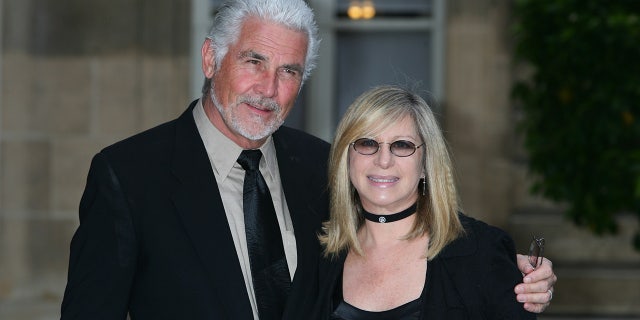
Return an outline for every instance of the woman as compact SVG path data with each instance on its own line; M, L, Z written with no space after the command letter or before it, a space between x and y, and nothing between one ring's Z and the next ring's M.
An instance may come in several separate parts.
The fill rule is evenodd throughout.
M451 162L444 139L435 118L424 100L415 94L394 86L382 86L364 93L350 106L339 125L330 155L329 180L331 192L331 218L325 225L320 240L324 248L325 259L320 264L319 276L320 294L313 313L322 319L535 319L535 315L526 311L516 300L513 288L523 278L516 265L514 244L506 233L460 213Z

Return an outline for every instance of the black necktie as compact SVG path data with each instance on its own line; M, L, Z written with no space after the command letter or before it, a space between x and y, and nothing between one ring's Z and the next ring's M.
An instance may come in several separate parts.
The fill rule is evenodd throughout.
M243 202L245 225L245 230L255 294L257 301L259 316L260 320L281 319L290 284L290 278L280 230L273 204L268 187L259 169L259 162L262 155L261 150L243 150L237 161L245 171L243 190Z

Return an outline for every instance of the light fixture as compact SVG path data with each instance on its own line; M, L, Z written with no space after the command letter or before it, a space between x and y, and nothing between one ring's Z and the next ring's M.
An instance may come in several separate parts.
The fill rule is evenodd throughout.
M366 19L371 19L375 17L376 10L372 0L368 0L360 1L352 0L347 11L348 17L353 20Z
M375 15L376 11L372 1L370 0L364 0L362 4L362 15L363 19L371 19L376 16Z

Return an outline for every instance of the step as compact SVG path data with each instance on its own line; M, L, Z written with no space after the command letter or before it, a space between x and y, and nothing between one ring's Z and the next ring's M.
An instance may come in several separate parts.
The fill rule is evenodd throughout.
M519 252L526 251L533 235L545 237L545 256L551 257L551 261L576 264L586 263L590 264L609 264L633 266L640 266L640 252L634 249L631 242L635 232L639 230L638 218L631 214L621 214L616 217L619 227L619 232L615 235L595 235L585 228L575 226L572 222L565 218L560 211L545 209L528 209L515 212L510 218L508 230L515 242Z
M541 319L616 319L640 319L640 253L632 248L631 239L638 226L637 218L632 215L620 215L615 218L619 223L619 233L615 235L597 236L582 228L577 227L565 218L559 211L531 208L517 212L511 217L507 230L512 236L520 253L525 253L533 235L539 235L545 238L545 256L554 262L554 270L559 279L555 287L553 302Z

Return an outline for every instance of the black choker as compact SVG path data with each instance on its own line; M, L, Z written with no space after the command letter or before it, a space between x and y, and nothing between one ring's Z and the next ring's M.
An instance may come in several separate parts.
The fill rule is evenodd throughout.
M406 209L400 212L394 214L386 215L379 215L368 212L363 208L362 211L365 218L370 221L380 223L386 223L401 220L411 215L416 212L417 205L415 202L413 205Z

